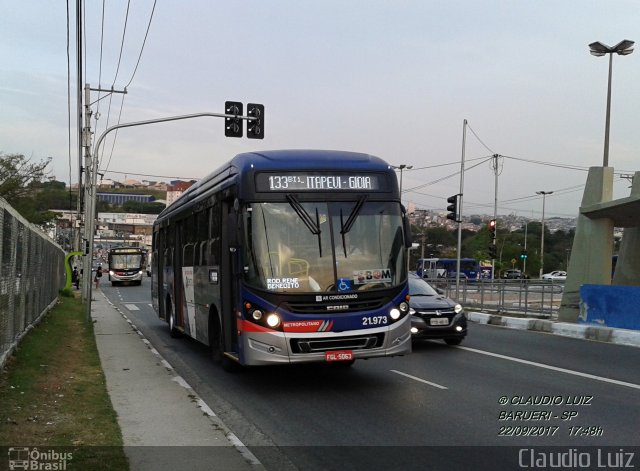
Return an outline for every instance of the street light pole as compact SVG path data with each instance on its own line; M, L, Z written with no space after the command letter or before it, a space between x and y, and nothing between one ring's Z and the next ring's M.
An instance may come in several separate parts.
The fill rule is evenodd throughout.
M402 164L398 166L391 166L395 169L399 169L400 171L399 191L401 202L402 200L402 191L403 171L405 169L411 169L414 167L411 165Z
M542 279L544 263L544 244L545 222L545 207L546 195L549 195L553 193L553 191L537 191L536 194L543 196L542 217L541 241L540 265L539 278Z
M609 54L608 88L607 95L607 102L605 128L604 154L603 159L603 167L607 167L609 160L609 141L610 119L611 95L612 71L612 61L613 53L620 55L630 55L633 51L634 41L627 40L623 40L614 47L610 47L600 42L596 42L589 44L591 54L598 57Z

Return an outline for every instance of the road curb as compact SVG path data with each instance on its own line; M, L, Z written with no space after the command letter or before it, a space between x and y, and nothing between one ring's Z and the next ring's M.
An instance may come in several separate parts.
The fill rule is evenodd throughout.
M577 324L538 319L505 316L479 312L467 312L468 320L479 324L496 325L508 328L523 330L529 330L574 338L597 341L629 346L640 347L640 331L621 329L583 324Z

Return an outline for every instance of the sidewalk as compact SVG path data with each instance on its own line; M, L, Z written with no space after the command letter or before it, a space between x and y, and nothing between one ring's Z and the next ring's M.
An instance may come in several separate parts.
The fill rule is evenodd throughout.
M93 292L92 311L96 341L102 366L106 377L107 388L121 428L125 450L132 471L188 469L192 470L265 471L257 459L221 421L125 317L100 291Z

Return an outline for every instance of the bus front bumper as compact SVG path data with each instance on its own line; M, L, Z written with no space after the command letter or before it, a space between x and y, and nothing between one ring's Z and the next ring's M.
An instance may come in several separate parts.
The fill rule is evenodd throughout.
M405 355L411 353L411 316L406 317L389 327L357 330L346 332L299 333L295 332L243 332L239 339L243 347L243 363L247 365L257 365L322 362L326 361L326 352L337 351L351 351L353 359L361 359Z

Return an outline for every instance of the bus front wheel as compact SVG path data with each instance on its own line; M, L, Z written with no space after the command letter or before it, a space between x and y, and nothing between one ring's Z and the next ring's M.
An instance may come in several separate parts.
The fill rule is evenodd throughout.
M209 327L209 340L210 356L214 363L220 364L223 370L229 372L237 372L240 368L240 364L228 357L224 353L224 342L219 322L215 313L210 314Z

